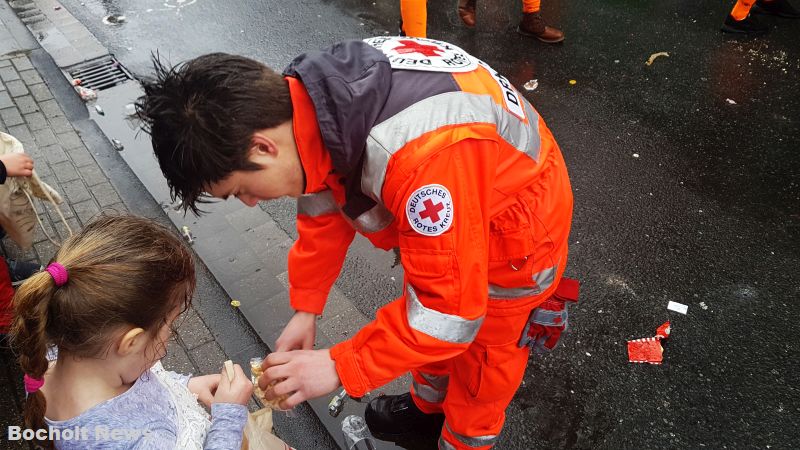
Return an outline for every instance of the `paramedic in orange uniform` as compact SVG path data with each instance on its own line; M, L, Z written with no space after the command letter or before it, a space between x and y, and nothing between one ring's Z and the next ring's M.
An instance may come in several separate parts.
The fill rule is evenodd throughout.
M297 311L277 341L276 351L267 357L261 387L278 380L268 397L289 396L281 405L288 408L341 387L357 398L410 371L414 375L409 394L378 397L367 407L366 420L374 434L397 435L433 424L440 428L440 449L490 448L496 442L505 418L505 410L522 380L531 347L550 350L566 325L565 300L577 297L574 282L564 279L573 200L565 163L557 144L542 118L503 76L459 48L443 42L399 37L383 37L339 43L328 49L299 56L286 68L282 78L255 60L224 54L207 55L171 69L156 64L156 79L144 83L145 95L136 103L172 192L193 210L205 194L220 198L235 196L248 205L284 196L297 197L297 239L288 256L291 306ZM405 275L403 294L377 311L376 318L350 339L324 350L312 350L316 323L357 231L381 249L399 248Z

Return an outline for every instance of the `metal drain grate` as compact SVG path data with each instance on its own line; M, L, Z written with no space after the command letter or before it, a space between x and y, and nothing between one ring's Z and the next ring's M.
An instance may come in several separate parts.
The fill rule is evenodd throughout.
M122 83L128 80L132 80L133 76L112 56L106 56L101 58L77 65L69 69L68 72L73 79L79 79L81 86L96 90L100 90L107 89Z

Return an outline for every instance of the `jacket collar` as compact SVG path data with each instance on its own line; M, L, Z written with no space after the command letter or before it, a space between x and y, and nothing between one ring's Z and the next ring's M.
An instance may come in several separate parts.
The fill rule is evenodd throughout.
M301 81L293 77L285 77L289 86L293 110L293 133L305 175L305 185L304 194L318 192L326 188L324 181L333 170L331 158L323 143L313 103Z

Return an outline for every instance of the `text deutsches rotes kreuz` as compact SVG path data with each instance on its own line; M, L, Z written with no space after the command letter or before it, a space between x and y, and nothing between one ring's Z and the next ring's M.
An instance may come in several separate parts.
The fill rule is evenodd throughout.
M426 185L414 191L407 201L406 214L410 225L416 232L428 236L437 236L448 230L453 223L454 213L452 197L446 187L440 185Z

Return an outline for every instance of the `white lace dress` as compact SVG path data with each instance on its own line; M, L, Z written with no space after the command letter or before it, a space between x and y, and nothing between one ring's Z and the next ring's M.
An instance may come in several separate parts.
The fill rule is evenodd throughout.
M160 363L156 363L151 370L146 371L126 392L90 408L74 418L62 421L45 419L50 428L64 434L64 438L54 441L58 450L184 450L236 450L240 448L248 412L245 406L234 404L219 403L212 405L211 418L187 387L189 377L165 370ZM85 434L76 437L72 430L85 430ZM115 430L123 433L115 438L109 434Z

